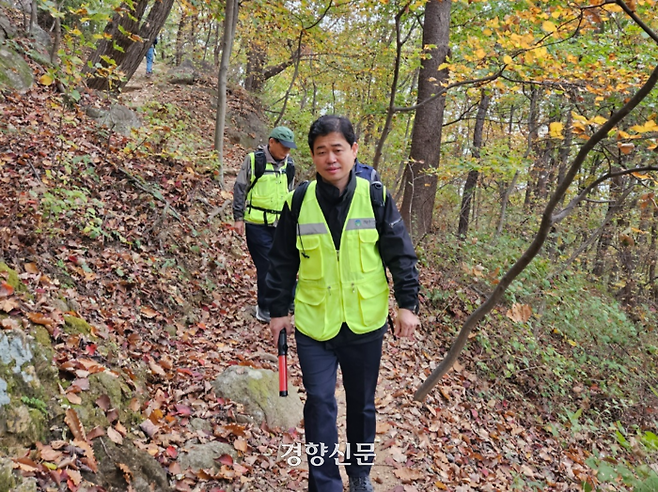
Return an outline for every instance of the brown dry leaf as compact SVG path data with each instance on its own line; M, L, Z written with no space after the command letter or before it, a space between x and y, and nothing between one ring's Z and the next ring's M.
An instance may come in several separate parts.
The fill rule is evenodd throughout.
M58 450L63 448L67 446L69 442L62 440L54 440L49 443L51 448Z
M107 430L107 435L110 440L116 444L121 445L123 442L123 436L116 430L112 427L108 427Z
M150 419L147 419L139 425L140 429L149 437L152 438L159 429L159 427L153 423Z
M90 386L89 379L85 377L83 378L79 378L73 381L71 384L72 387L76 387L80 389L82 391L88 391Z
M86 441L86 436L84 428L78 417L77 413L74 409L70 408L66 410L66 415L64 421L69 427L75 439L81 441Z
M143 316L147 318L153 318L159 313L153 309L147 306L141 306L140 311Z
M127 429L120 423L122 422L117 422L115 425L115 428L124 438L127 434Z
M26 263L23 265L24 269L27 273L34 274L38 274L39 270L36 264L36 263L31 262L33 263Z
M25 457L13 459L13 460L17 467L23 471L30 472L34 472L39 470L38 465L34 461L30 459Z
M246 452L248 448L248 444L246 440L240 438L235 440L233 445L235 449L239 451Z
M9 284L5 281L1 281L3 282L0 282L0 297L7 297L11 296L14 292L14 288Z
M59 460L63 456L62 452L54 450L49 446L44 446L39 452L40 457L45 461L51 462L55 462Z
M106 412L111 408L111 401L108 395L104 394L105 395L100 396L95 402L97 406Z
M390 430L391 426L388 422L378 421L376 424L376 433L379 434L384 434Z
M166 374L164 369L152 359L149 358L149 363L148 361L149 366L153 373L158 375L163 376Z
M506 316L513 321L518 322L527 322L530 318L532 314L532 307L526 304L521 304L515 303L510 310L507 311Z
M87 433L87 437L89 441L91 441L96 438L105 435L105 430L100 426L95 426L91 431Z
M138 412L140 408L140 403L138 399L139 398L133 397L135 398L132 398L128 406L130 410L134 412Z
M634 149L635 145L632 143L621 143L621 142L617 144L617 145L622 154L627 155L631 153Z
M71 469L67 469L66 472L73 483L76 486L80 484L82 480L82 477L80 472L76 470Z
M409 483L409 482L423 478L425 476L423 472L409 468L405 467L394 470L394 475L405 483Z
M49 326L53 324L53 320L50 318L41 313L27 313L26 315L29 320L34 323L37 324L45 326Z
M12 298L13 299L5 299L0 302L0 309L6 313L8 313L15 309L19 308L19 304L16 300ZM14 320L3 320L3 327L10 328L9 326L5 326L5 325L4 321L12 322L16 323Z
M117 463L116 466L122 471L124 478L128 484L130 484L132 480L133 475L132 472L128 466L122 463Z
M74 405L80 405L82 404L82 400L80 396L79 396L75 393L70 392L65 395L69 402Z
M83 441L77 439L73 441L74 445L84 450L87 459L87 463L94 473L96 473L98 469L97 464L93 450L89 442L85 440Z

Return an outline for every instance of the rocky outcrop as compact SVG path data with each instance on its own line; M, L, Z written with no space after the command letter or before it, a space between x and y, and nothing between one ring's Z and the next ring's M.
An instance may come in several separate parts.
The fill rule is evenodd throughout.
M289 385L289 393L287 397L279 397L279 389L278 374L270 370L256 369L244 366L231 366L214 380L213 386L217 395L243 404L247 413L258 423L266 421L269 427L278 427L286 430L296 427L302 419L302 410L303 406L296 388Z
M21 56L6 46L0 46L0 88L7 88L21 92L24 92L31 88L33 84L32 70Z
M128 136L131 134L132 128L140 128L141 122L135 112L126 106L115 104L108 109L97 108L90 106L86 108L86 114L93 119L97 121L99 125L104 126L113 131Z

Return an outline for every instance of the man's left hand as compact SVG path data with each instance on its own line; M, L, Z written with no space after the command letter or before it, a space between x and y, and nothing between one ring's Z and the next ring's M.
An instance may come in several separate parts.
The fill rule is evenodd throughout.
M400 308L394 322L394 334L398 337L405 337L409 338L413 337L414 330L421 325L418 316L408 309Z

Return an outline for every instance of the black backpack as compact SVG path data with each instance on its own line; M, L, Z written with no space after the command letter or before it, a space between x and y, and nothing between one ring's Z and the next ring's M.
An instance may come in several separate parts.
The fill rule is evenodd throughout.
M355 175L366 179L371 182L380 181L379 175L375 169L371 166L363 163L356 159L354 167Z
M383 218L385 201L385 190L383 184L378 181L370 182L370 196L377 225L378 226L383 222ZM291 205L291 211L294 221L297 222L304 197L310 182L308 181L304 181L294 190Z
M266 158L264 150L258 150L253 154L255 155L254 172L254 178L249 185L246 191L246 195L253 188L260 177L264 174L266 166ZM289 188L294 179L295 173L295 167L293 162L289 160L286 165L286 175Z

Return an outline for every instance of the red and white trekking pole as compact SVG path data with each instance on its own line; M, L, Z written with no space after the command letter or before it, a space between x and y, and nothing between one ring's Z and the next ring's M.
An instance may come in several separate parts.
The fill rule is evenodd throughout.
M287 354L288 348L286 330L284 327L279 333L278 342L278 359L279 381L279 393L282 398L288 396L287 373Z

